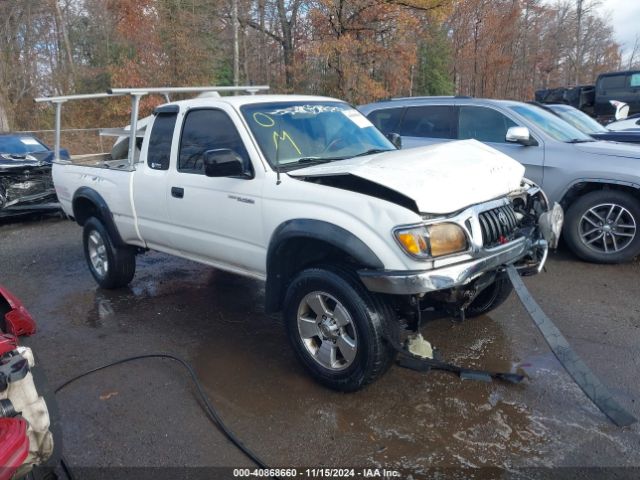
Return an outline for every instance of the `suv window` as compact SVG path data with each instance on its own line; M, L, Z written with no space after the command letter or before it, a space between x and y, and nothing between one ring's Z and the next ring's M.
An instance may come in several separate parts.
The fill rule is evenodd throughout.
M431 138L441 138L450 139L454 138L454 108L451 106L429 106L409 107L405 113L400 131L401 136L407 136Z
M507 131L510 127L517 126L517 124L501 113L490 108L470 106L461 106L459 111L458 132L458 139L474 139L483 142L506 143L506 137Z
M147 155L147 163L150 168L158 170L168 170L172 141L177 115L176 113L158 113L154 121L149 139L149 143ZM128 141L126 143L128 148Z
M374 111L369 114L368 118L374 125L379 130L386 135L390 133L398 133L398 128L404 108L389 108Z
M209 150L220 149L230 149L243 159L246 168L250 171L250 162L242 140L234 124L225 112L215 109L201 109L188 112L184 121L179 152L178 171L187 173L204 174L204 153Z

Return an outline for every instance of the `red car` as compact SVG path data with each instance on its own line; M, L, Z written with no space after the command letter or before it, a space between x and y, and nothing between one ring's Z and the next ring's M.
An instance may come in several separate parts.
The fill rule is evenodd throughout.
M34 380L34 373L39 377L31 348L19 346L18 336L35 334L36 328L34 320L20 301L0 285L0 480L8 480L12 478L19 478L30 472L34 466L39 464L51 457L54 449L54 442L48 408L44 398L38 393Z

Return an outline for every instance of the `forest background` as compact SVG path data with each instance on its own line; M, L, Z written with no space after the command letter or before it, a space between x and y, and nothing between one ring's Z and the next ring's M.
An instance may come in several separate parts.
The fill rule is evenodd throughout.
M603 17L598 0L93 0L0 0L0 131L49 129L54 119L49 107L32 103L36 96L99 92L111 87L268 84L273 92L292 92L334 96L356 104L394 96L456 94L532 101L536 89L593 83L598 73L640 66L640 42L623 58L621 46L615 40L610 19ZM85 102L64 106L65 128L119 126L128 123L129 102L125 100ZM143 106L147 111L162 99L148 98Z

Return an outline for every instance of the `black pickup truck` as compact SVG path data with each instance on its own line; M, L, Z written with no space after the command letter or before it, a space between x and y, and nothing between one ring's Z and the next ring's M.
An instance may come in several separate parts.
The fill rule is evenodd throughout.
M595 85L582 85L566 88L543 89L535 92L535 101L544 104L555 104L560 103L570 105L583 111L603 123L611 121L615 114L615 107L610 103L611 99L629 104L629 115L640 113L640 70L628 70L630 71L611 72L600 74L597 78Z

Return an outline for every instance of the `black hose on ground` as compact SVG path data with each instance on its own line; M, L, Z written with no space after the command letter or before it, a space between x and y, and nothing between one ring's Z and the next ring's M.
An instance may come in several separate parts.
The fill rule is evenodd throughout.
M187 370L191 379L195 385L199 396L204 405L204 409L208 417L236 447L240 450L258 466L263 469L270 468L232 432L224 423L220 415L211 403L202 386L192 366L184 360L171 354L158 353L156 354L147 354L129 357L89 370L73 377L62 384L55 389L56 394L65 388L69 385L82 378L102 370L125 363L150 358L170 359L179 363ZM61 463L70 480L74 478L67 461L63 457ZM277 480L279 477L270 477Z

